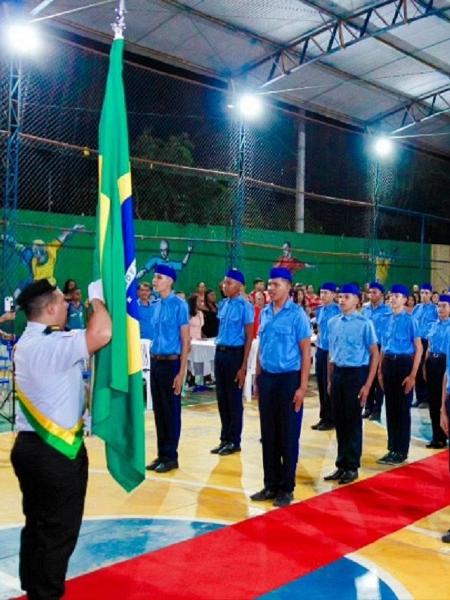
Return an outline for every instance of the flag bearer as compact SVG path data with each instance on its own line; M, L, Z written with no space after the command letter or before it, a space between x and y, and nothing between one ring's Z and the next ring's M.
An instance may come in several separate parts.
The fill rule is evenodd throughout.
M328 331L328 323L331 318L337 315L340 311L338 306L335 302L335 298L337 286L332 282L325 282L320 289L320 298L321 304L316 311L316 319L318 327L318 333L316 343L316 352L315 356L316 362L316 375L319 394L320 406L320 411L319 420L316 424L312 425L312 429L323 431L334 429L334 419L332 409L331 400L328 391L328 352L329 348Z
M339 301L342 313L329 321L329 376L331 396L334 410L337 445L336 471L324 478L327 481L338 481L341 485L357 480L362 450L362 412L377 370L379 355L375 330L372 322L356 311L360 299L358 286L351 283L342 286Z
M236 269L229 269L225 277L223 287L225 298L220 304L218 313L219 329L216 341L215 368L216 391L221 424L220 444L212 449L211 453L226 456L240 451L241 437L243 422L243 411L242 396L247 368L247 363L253 337L254 310L252 305L244 298L242 294L245 283L244 275Z
M284 267L276 267L271 270L268 289L271 301L262 311L259 332L260 344L257 368L257 383L258 387L264 474L264 488L250 497L255 501L274 500L273 504L280 507L289 505L293 498L304 399L307 389L310 366L310 341L311 329L306 313L289 298L293 275Z
M369 291L370 303L362 309L362 314L373 322L378 341L378 348L381 349L381 340L385 330L388 318L392 313L391 308L384 303L384 297L385 289L383 285L375 281L369 284ZM384 394L378 382L378 378L375 376L363 414L363 418L368 418L376 421L380 420Z
M438 314L436 305L432 301L432 285L429 283L422 283L420 290L420 303L414 307L412 315L417 323L419 335L421 339L423 348L422 359L417 375L415 388L416 398L412 405L414 407L426 408L427 404L429 400L428 395L428 386L423 376L424 370L424 363L426 352L428 345L428 336L432 323L438 320Z
M428 386L429 400L429 408L432 427L432 441L425 447L430 448L440 449L445 447L447 438L440 425L440 411L442 399L442 387L443 379L446 367L446 338L450 329L450 295L439 295L438 312L439 320L432 323L428 337L428 347L424 364L425 371L424 378Z
M65 579L69 559L76 545L82 519L88 474L88 458L83 442L83 423L81 418L85 408L85 396L82 374L84 361L92 354L108 343L111 336L111 321L104 305L101 281L89 285L89 297L94 310L86 329L64 331L67 319L67 303L62 292L45 278L29 284L18 297L18 303L27 318L27 326L15 348L16 393L19 401L16 424L18 432L11 454L11 460L22 491L25 525L21 533L19 572L22 589L26 590L28 598L36 600L58 599L64 595Z
M406 312L405 307L409 294L408 288L400 284L394 284L391 289L391 305L393 313L389 319L383 340L379 373L379 382L385 393L388 442L388 453L381 458L377 462L381 464L401 464L407 459L409 449L411 429L411 418L410 411L416 376L420 365L422 353L422 345L416 320Z
M151 306L151 325L152 335L150 380L156 429L158 455L146 468L161 474L178 468L178 446L181 429L181 391L186 371L189 348L189 323L188 308L186 302L175 295L172 288L176 278L176 271L163 263L155 268L153 286L160 296Z

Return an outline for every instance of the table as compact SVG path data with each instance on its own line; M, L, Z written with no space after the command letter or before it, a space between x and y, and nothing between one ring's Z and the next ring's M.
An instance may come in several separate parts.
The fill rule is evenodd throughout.
M191 350L188 359L188 368L194 376L203 376L214 375L214 362L216 347L215 338L208 338L210 339L194 340L191 341Z

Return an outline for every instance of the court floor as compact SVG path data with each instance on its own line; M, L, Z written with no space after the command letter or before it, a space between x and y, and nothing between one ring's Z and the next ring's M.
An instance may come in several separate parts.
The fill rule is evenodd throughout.
M200 544L203 539L226 546L227 525L238 523L277 511L289 522L289 517L301 519L301 504L286 509L275 509L268 503L253 503L248 496L262 487L262 464L257 403L246 403L242 452L224 458L208 452L218 441L219 423L217 409L211 394L192 396L184 401L180 450L180 469L166 474L148 474L145 482L131 494L126 494L112 479L106 469L102 442L94 437L86 439L90 460L90 476L83 527L78 545L70 564L69 574L71 578L144 555L178 548L177 543ZM392 502L393 525L385 536L382 525L390 510L389 502L377 507L376 502L365 515L360 514L361 528L381 525L380 533L371 537L371 543L345 547L336 560L326 560L318 554L318 565L299 577L286 574L282 584L275 576L272 586L269 572L262 587L251 580L233 592L233 586L216 589L212 595L202 577L197 575L196 594L171 587L170 577L151 595L133 595L133 572L129 571L126 598L212 598L223 600L256 597L276 600L284 598L328 598L332 593L338 598L375 600L382 599L450 600L450 546L442 543L439 536L450 527L449 491L450 483L445 454L425 449L425 441L431 435L427 410L413 409L414 434L408 463L435 465L424 459L435 456L440 470L439 480L434 482L433 495L442 497L429 498L425 487L423 504L418 513L398 514L398 499ZM333 508L340 493L336 484L324 482L323 476L333 470L335 454L335 432L315 432L310 427L317 419L317 395L312 380L304 411L295 501L309 507L308 502L325 499L315 519L318 543L328 536L332 539L341 522ZM20 492L9 462L9 454L14 435L5 431L0 436L0 600L21 595L17 576L17 553L20 528L22 521ZM363 462L357 486L393 468L377 465L375 460L385 452L386 436L384 425L365 421ZM154 459L155 443L153 415L147 412L148 460ZM69 598L114 598L114 592L98 589L94 593L90 584L90 595L68 590ZM406 471L397 483L407 500L412 478L426 471ZM284 568L284 556L278 552L276 565L270 563L270 568ZM214 555L214 568L220 571L220 558ZM356 539L359 523L353 518ZM302 535L295 527L290 535ZM263 519L248 522L265 523ZM309 534L314 547L314 534ZM398 515L399 527L394 524Z

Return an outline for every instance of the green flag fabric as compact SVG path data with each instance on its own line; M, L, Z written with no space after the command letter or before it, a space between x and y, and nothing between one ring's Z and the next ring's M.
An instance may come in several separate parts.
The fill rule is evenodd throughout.
M99 194L97 212L96 248L94 263L94 279L102 278L106 306L112 318L112 341L96 354L94 376L92 413L93 433L105 441L107 463L110 473L125 490L131 491L145 479L145 446L144 409L138 312L133 212L126 106L122 74L124 39L114 39L111 50L109 69L99 128Z

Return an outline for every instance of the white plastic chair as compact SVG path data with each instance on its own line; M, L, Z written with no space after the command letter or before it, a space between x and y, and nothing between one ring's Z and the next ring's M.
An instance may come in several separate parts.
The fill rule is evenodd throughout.
M150 351L152 342L148 339L140 339L141 345L142 367L142 372L143 378L145 382L146 388L146 406L147 410L153 410L153 404L151 390L150 378L151 362Z

